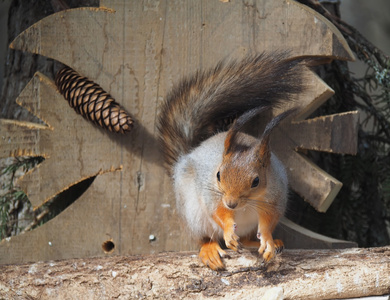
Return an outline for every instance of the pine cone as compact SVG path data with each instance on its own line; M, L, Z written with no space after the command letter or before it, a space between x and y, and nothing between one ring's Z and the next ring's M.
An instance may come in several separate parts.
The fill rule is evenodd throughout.
M111 95L106 92L97 84L85 77L80 76L78 73L71 68L66 66L57 72L55 80L55 83L60 92L69 103L69 104L77 113L82 115L83 117L101 127L109 130L109 131L123 134L131 130L133 126L133 120L125 110L113 99Z

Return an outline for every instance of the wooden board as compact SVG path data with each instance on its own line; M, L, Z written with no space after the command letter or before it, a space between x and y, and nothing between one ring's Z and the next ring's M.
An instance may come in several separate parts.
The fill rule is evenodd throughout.
M171 183L161 164L162 159L156 141L155 122L159 106L168 91L181 77L201 68L210 67L224 57L241 57L248 53L290 48L294 56L313 55L348 60L353 60L353 55L338 31L322 17L306 7L291 1L235 1L224 3L218 0L156 1L134 1L114 0L101 2L101 8L83 8L64 11L52 15L35 24L19 35L10 46L15 49L35 53L59 60L100 85L134 116L138 125L132 133L124 136L114 135L95 127L74 112L57 92L51 79L38 72L16 100L45 122L47 126L6 120L0 120L1 157L25 154L45 156L46 160L40 166L24 176L20 182L34 207L38 207L59 192L84 179L97 176L91 187L70 208L37 230L0 242L0 263L105 255L102 243L113 240L116 248L108 255L145 253L194 249L195 245L191 242L175 212L175 202L171 189ZM305 182L304 189L299 189L300 181L296 180L292 188L297 190L318 209L325 211L341 184L314 166L306 164L318 180ZM308 73L308 91L300 97L302 122L293 126L310 126L303 120L333 93L314 73ZM285 148L276 149L286 162L296 160L294 148L314 144L301 144L298 136ZM355 118L340 116L347 127L354 127ZM337 152L354 151L345 143L340 143ZM320 150L332 150L333 144L324 142ZM293 178L299 174L308 175L292 169L289 175ZM333 133L332 120L328 119L332 128L324 134ZM157 238L150 242L149 235L153 235ZM318 193L317 184L321 187Z
M282 218L276 228L273 235L278 238L282 239L287 250L288 249L341 249L345 248L358 247L357 243L341 240L336 239L327 237L311 231L305 228L294 223L286 218Z

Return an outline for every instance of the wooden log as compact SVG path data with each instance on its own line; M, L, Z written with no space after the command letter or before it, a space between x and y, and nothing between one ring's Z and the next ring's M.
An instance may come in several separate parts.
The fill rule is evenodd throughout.
M18 265L5 265L0 267L0 298L13 299L37 298L42 299L136 299L177 299L212 298L217 299L227 297L231 299L260 299L266 294L277 294L285 299L329 299L390 294L390 247L381 248L336 250L287 250L266 266L259 262L255 251L244 250L242 254L229 252L231 258L225 259L228 270L218 273L200 265L195 252L163 253L155 255L78 259Z

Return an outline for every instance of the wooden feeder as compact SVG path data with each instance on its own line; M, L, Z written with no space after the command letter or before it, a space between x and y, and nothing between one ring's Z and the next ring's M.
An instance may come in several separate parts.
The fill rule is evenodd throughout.
M291 49L294 56L316 56L330 59L353 60L353 54L336 28L320 15L306 7L290 0L230 1L207 0L193 1L149 1L101 0L100 8L71 9L50 15L21 33L11 44L12 48L45 56L58 60L99 85L133 116L137 125L126 135L115 135L96 126L75 113L57 90L53 80L38 71L18 97L16 102L41 119L46 125L10 120L0 120L0 157L28 155L44 155L45 161L22 178L19 183L34 207L39 207L58 194L79 182L92 177L96 178L86 192L62 213L44 225L27 233L0 242L0 264L112 255L122 255L196 249L183 227L176 213L171 183L162 165L162 157L157 145L155 123L160 104L167 93L180 78L197 70L211 67L222 58L240 58L249 53L285 49ZM355 154L357 142L357 112L306 119L334 93L319 77L308 69L306 74L308 90L299 97L300 114L298 119L276 131L272 146L287 167L292 188L319 211L327 211L342 184L295 150L300 149ZM307 232L286 220L284 224L289 230L281 230L299 239L307 241L308 246L334 247L346 244Z

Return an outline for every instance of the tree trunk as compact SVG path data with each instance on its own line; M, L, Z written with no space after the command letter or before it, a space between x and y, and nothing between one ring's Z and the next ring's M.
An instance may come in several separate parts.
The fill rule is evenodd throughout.
M327 299L357 297L377 295L386 295L390 293L390 247L377 248L338 250L287 250L268 265L261 264L255 251L244 250L240 255L229 251L231 257L224 259L228 270L218 273L201 265L195 252L165 253L146 256L123 256L100 258L80 259L19 265L6 265L0 267L0 298L13 299L113 299L149 299L222 298L227 296L231 299L261 299L265 293L273 299Z

